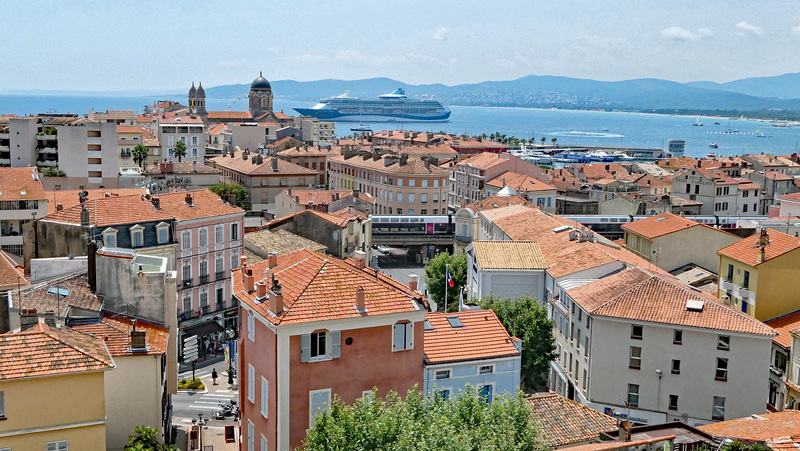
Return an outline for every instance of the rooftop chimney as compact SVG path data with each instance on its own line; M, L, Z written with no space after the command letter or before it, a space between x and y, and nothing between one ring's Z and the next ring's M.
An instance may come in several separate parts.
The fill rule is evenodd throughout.
M247 268L244 278L244 287L246 292L251 293L254 291L254 277L252 273L252 269Z
M141 352L147 350L146 341L146 332L143 330L135 330L135 320L133 320L133 324L134 330L131 331L130 343L130 347L132 351L136 352L137 351Z
M93 293L96 288L96 253L97 245L95 241L90 241L87 246L87 256L88 266L87 271L88 283L90 288Z
M19 319L21 327L25 327L32 324L39 322L38 314L36 309L23 309L20 314Z
M246 255L241 255L240 258L240 265L242 268L246 268L247 264L247 259Z
M193 199L191 193L187 193L185 196L185 202L188 206L192 206L193 204Z
M409 289L416 291L417 291L418 287L418 275L412 273L409 277L409 281L408 285Z
M278 262L277 261L277 253L273 252L270 252L268 256L268 266L269 268L273 268L277 266Z
M619 428L619 434L618 436L619 442L627 442L631 440L631 432L632 426L629 421L620 421Z
M269 294L270 310L276 315L280 314L284 308L283 301L283 297L281 289L281 284L277 281L273 274L272 279L272 286Z
M356 266L357 267L362 269L366 267L366 256L365 252L361 251L355 251L353 254L353 259L355 260Z
M153 206L157 209L160 209L160 198L156 196L152 196L151 198L151 202Z
M362 313L366 312L365 301L365 293L362 287L360 285L356 292L355 299L355 307L358 312Z
M266 297L267 293L267 285L263 280L256 283L255 284L256 293L257 299L261 301L262 300Z
M83 205L81 211L80 215L81 221L81 225L85 227L89 226L90 222L90 217L89 212L85 205Z
M272 170L276 172L278 171L278 161L276 157L272 157L271 164Z
M56 210L59 211L63 210L63 204L59 203L56 206Z

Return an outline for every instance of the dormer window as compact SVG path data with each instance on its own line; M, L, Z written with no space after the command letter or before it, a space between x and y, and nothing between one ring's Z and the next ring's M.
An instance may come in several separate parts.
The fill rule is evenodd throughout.
M169 240L169 224L164 222L160 222L156 227L157 234L158 244L166 244Z
M102 236L103 242L106 247L117 247L117 230L113 228L107 228L102 232Z
M131 238L131 246L135 248L136 247L142 247L144 244L143 234L144 230L143 226L137 224L130 228Z

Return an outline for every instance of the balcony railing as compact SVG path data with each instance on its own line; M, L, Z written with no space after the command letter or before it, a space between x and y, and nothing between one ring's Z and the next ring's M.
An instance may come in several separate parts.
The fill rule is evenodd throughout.
M216 272L215 273L215 281L220 281L225 279L225 272L223 271L218 271Z
M210 313L210 306L208 305L204 305L202 306L201 307L201 311L203 315Z
M209 274L199 275L199 284L205 284L209 283Z
M191 287L193 283L193 278L187 278L182 281L184 287Z
M473 238L471 236L465 235L456 235L456 240L462 242L468 243L472 242Z

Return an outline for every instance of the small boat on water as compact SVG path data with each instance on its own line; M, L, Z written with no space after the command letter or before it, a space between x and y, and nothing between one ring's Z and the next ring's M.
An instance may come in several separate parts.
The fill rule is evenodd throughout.
M714 148L718 148L718 144L714 142L713 142L709 144L709 147Z
M703 126L702 121L701 123L698 116L695 123L693 123L693 126Z
M716 157L716 153L714 152L709 152L707 155L708 158L714 158Z
M359 124L359 126L355 127L351 127L351 131L356 132L368 133L372 133L372 129L369 125Z
M714 122L714 125L720 125L720 122Z

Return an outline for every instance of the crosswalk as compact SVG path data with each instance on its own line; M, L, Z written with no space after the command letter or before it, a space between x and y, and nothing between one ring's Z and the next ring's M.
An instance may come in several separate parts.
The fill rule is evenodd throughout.
M189 406L191 409L214 410L220 409L220 402L224 405L229 404L231 399L238 402L238 395L228 390L218 390L213 392L205 393L200 396Z

